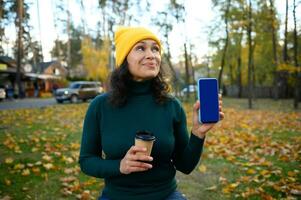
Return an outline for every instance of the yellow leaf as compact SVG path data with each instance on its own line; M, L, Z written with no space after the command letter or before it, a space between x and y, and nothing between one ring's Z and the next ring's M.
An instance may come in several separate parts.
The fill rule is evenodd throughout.
M228 194L232 192L232 190L228 187L226 187L222 189L222 192L226 194Z
M263 176L264 176L270 173L268 170L263 170L259 172L261 173L260 174Z
M233 183L228 186L232 189L235 189L239 184L240 183Z
M36 167L32 168L32 170L35 174L39 174L40 172L40 168Z
M217 186L215 185L210 187L209 187L204 190L208 191L213 191L217 189Z
M19 164L14 165L14 168L12 169L17 170L22 169L26 166L23 164L17 163Z
M272 163L268 161L265 161L261 163L261 165L266 166L267 166L267 167L272 165Z
M288 176L292 177L296 176L296 173L293 171L289 171L288 174Z
M75 150L79 149L80 145L79 143L71 143L70 148Z
M248 169L246 173L249 174L255 174L257 172L253 169Z
M241 181L245 183L250 182L250 177L248 176L242 176L240 179Z
M292 177L288 177L288 180L291 182L296 182L296 179Z
M73 171L73 168L66 168L64 171L64 173L69 174L73 173L74 169Z
M205 165L204 166L203 164L199 166L199 170L201 173L205 173L207 169Z
M11 180L10 180L6 178L5 177L4 181L7 186L10 186L11 184Z
M229 156L226 158L228 161L232 161L231 162L235 160L235 157L233 156Z
M34 146L31 150L31 152L37 152L39 149L35 147Z
M14 159L13 161L13 158L9 157L10 158L6 158L5 161L6 164L10 164L13 163Z
M37 161L35 164L35 165L39 166L37 165L42 165L42 162L41 161Z
M50 162L52 159L52 157L48 155L45 155L41 158L44 160Z
M24 169L21 174L22 176L26 176L30 175L30 170L28 169Z
M43 167L47 170L53 169L54 167L55 166L51 163L45 163L47 164L43 164Z

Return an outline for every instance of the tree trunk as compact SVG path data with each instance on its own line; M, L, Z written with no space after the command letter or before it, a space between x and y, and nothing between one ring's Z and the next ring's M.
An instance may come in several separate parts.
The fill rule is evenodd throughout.
M40 48L42 55L42 62L44 61L43 48L42 42L41 25L40 18L41 20L40 15L40 10L39 1L37 1L37 12L38 18L37 16L38 20L39 34L39 38Z
M238 59L237 57L238 66L237 77L238 93L238 98L241 98L242 96L242 87L241 72L241 55L239 55Z
M225 11L225 18L224 20L226 28L226 36L225 43L222 56L221 63L221 67L219 73L218 80L219 88L222 88L222 75L224 67L226 55L227 50L228 46L229 35L228 26L228 15L230 7L231 1L232 0L228 0L227 3L227 7Z
M173 66L171 61L171 57L169 41L168 33L169 31L168 26L165 26L165 33L167 34L164 34L166 39L167 56L167 62L170 69L172 73L173 77L172 76L173 87L175 90L175 95L178 96L179 94L179 83L178 85L179 78Z
M288 23L288 0L286 0L286 8L285 23L284 39L283 52L283 59L284 63L288 63L289 58L288 57L287 45L288 35L287 27Z
M195 73L194 66L192 60L192 52L191 54L192 50L192 46L190 44L190 48L189 61L189 65L191 66L192 80L193 78L192 83L194 85L198 84L197 83L195 77ZM194 92L194 99L197 100L197 94L198 93Z
M230 84L233 85L234 84L233 71L233 65L231 64L229 64L229 70Z
M190 92L189 89L190 89L189 86L190 85L189 72L188 59L187 50L186 43L184 43L184 47L185 59L185 85L187 88L186 98L189 99Z
M67 17L68 15L67 20L67 36L68 34L67 49L67 76L71 75L70 74L71 64L71 38L70 23L70 19L71 21L70 17L69 4L69 0L67 0Z
M279 96L278 86L277 71L278 62L277 51L277 39L275 27L275 23L274 0L269 0L270 2L270 7L271 25L272 36L273 54L273 63L274 67L273 72L274 76L273 80L274 84L274 99L277 100L278 100Z
M298 105L300 97L299 98L301 83L301 76L299 68L298 57L298 40L297 33L296 16L296 1L294 0L293 3L293 9L294 27L294 64L296 68L296 72L295 74L296 80L294 92L294 108L297 109L298 109Z
M248 55L248 91L248 105L251 110L253 106L252 105L253 90L252 75L252 64L253 60L252 55L253 50L252 49L252 40L251 36L252 30L252 4L251 0L249 0L248 20L248 29L247 27L248 43L249 48Z
M23 0L18 0L18 37L18 41L17 66L17 71L16 78L18 93L18 98L23 97L23 90L21 82L21 68L23 53L23 45L22 41L23 29L22 23L23 19Z
M171 59L170 48L168 43L167 46L167 62L170 69L173 75L172 79L174 90L175 88L175 93L177 97L179 94L178 82L179 78L172 64Z
M239 36L238 44L239 46L237 61L237 78L238 94L238 98L241 98L242 96L242 79L241 74L242 76L241 71L241 44L243 36L243 31L242 28Z
M83 30L83 35L85 35L86 31L86 27L85 12L85 7L83 1L84 0L80 0L81 10L83 13L81 13L81 19L83 28L82 32Z

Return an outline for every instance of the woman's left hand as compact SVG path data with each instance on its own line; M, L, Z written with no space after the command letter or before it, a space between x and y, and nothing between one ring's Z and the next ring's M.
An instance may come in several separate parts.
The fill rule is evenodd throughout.
M199 116L198 111L200 108L200 102L198 101L195 102L193 109L193 119L192 134L193 134L200 138L204 138L206 134L216 123L209 123L203 124L199 123ZM220 93L219 95L219 108L220 120L224 119L224 114L222 111L222 97Z

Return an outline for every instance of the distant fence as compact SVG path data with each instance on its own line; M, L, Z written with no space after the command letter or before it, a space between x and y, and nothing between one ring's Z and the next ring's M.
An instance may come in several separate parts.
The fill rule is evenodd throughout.
M253 89L254 94L253 92L255 98L273 98L275 93L274 88L271 86L255 86ZM237 85L228 85L223 88L223 95L225 96L234 97L238 97L239 89ZM293 88L289 87L279 87L278 90L278 97L281 98L293 98L294 91ZM248 92L248 87L244 86L243 85L241 92L241 97L243 98L247 98L249 93Z

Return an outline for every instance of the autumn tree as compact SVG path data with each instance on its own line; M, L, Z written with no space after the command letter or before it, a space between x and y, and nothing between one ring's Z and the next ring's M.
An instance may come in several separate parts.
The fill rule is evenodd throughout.
M106 82L108 77L109 71L108 67L109 63L109 49L110 43L108 38L104 39L100 48L95 47L95 45L93 42L91 37L87 36L85 36L82 41L81 48L83 58L82 62L84 66L85 70L86 68L88 78L99 81Z

